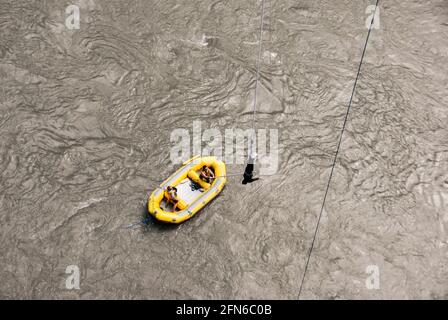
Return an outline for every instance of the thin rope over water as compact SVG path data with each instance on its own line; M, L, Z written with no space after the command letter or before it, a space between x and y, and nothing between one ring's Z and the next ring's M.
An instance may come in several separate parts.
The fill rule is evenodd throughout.
M369 40L377 9L379 4L379 0L377 0L368 32L365 42L360 61L352 92L350 98L343 124L337 147L326 188L321 208L310 249L308 254L306 263L302 279L300 286L298 296L298 300L300 297L308 268L309 263L318 231L327 196L332 178L342 140L350 110L351 108L352 102L357 85L363 61L367 46Z
M265 0L262 0L261 9L261 17L259 33L259 39L258 54L256 70L256 79L255 90L253 108L252 127L253 129L255 128L256 116L255 118L256 112L256 108L259 80L260 66L262 51L262 42L263 30L264 16Z
M250 147L251 145L251 150L248 151L252 153L254 151L255 135L256 112L257 112L256 108L258 91L259 84L259 80L260 68L262 52L262 41L263 31L265 4L265 0L262 0L261 7L261 19L260 23L259 36L258 55L256 67L256 78L254 98L252 114L252 133L251 142Z

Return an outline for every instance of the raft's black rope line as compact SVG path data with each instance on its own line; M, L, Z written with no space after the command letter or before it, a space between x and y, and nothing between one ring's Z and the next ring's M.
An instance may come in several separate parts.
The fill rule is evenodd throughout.
M232 174L228 174L217 176L214 177L214 178L229 177L241 176L241 173L230 173ZM155 182L160 184L167 180L165 178L164 180L157 181ZM259 174L256 176L274 176L272 175L263 175ZM156 188L164 190L164 188L161 188L160 185ZM186 183L189 181L184 181L179 184L182 184Z
M215 178L226 177L241 176L241 174L239 173L237 174L228 174L219 176L215 176Z
M338 156L342 140L353 99L360 73L367 46L369 40L377 9L379 4L379 0L377 0L368 32L365 42L360 61L352 92L350 98L343 124L337 147L326 188L321 208L317 223L315 229L310 249L308 254L302 279L300 286L298 296L298 300L300 297L305 279L311 255L313 250L319 227L325 204L331 181Z
M215 178L224 177L228 177L241 176L241 173L237 173L239 174L228 174L220 176L216 176ZM258 177L269 176L274 176L277 174L257 174L256 176Z

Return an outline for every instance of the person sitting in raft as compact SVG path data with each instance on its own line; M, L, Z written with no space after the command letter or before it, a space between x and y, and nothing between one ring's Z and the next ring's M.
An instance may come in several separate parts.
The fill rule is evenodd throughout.
M213 172L209 167L205 166L203 166L201 170L200 177L201 179L210 184L212 183L215 177L214 173Z
M168 197L167 201L173 204L173 211L176 211L178 203L177 193L177 189L176 187L168 186L166 189L166 190Z

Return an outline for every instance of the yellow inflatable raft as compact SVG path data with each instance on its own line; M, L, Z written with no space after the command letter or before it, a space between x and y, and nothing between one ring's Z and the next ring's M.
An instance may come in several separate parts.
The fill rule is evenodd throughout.
M218 195L223 188L226 182L226 167L224 163L213 156L205 157L197 156L185 162L182 167L160 185L151 195L148 202L148 212L158 220L171 223L180 223L190 218L194 215ZM204 181L200 178L200 171L203 166L209 167L215 173L215 178L211 184ZM178 200L176 211L173 210L173 204L167 201L168 197L166 190L168 186L176 187Z

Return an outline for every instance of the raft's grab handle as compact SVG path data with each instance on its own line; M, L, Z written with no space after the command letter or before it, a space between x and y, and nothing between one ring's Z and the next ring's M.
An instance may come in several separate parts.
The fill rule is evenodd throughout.
M197 155L189 159L182 163L184 164L181 165L185 165L184 166L190 163L196 159L200 157L200 155Z

